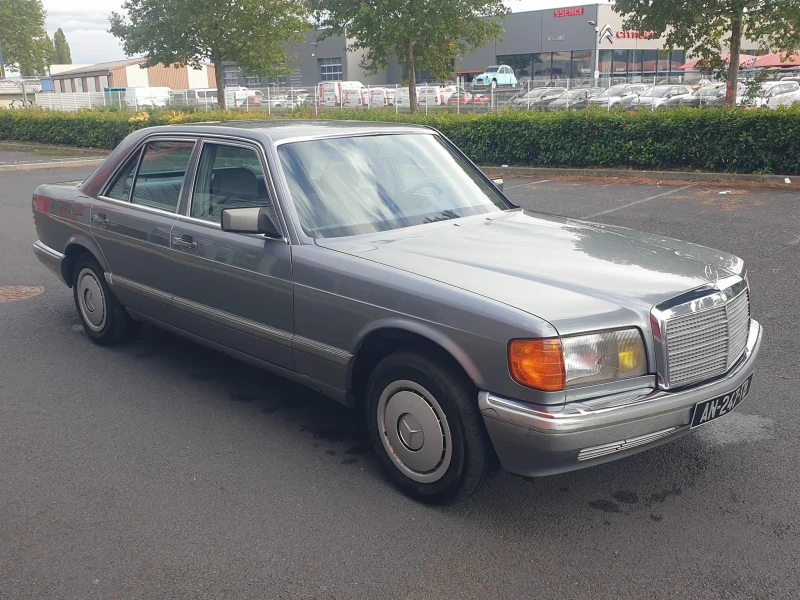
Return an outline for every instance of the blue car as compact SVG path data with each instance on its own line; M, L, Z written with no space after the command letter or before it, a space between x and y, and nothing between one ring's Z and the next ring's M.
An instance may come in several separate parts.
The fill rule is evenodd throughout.
M517 80L514 74L513 69L509 66L502 65L502 66L487 66L484 73L474 78L473 84L478 85L485 85L493 88L499 86L517 86Z

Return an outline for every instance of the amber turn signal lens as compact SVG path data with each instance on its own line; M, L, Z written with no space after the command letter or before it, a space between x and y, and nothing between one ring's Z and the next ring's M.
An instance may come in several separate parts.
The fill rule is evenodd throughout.
M549 339L513 340L509 345L509 365L512 378L522 385L544 391L560 391L566 388L566 376L562 346L559 338L547 338Z

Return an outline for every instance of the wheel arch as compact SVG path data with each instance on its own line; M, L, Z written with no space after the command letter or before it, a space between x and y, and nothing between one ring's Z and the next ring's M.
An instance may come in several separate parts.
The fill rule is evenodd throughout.
M482 385L483 377L473 360L456 342L439 330L422 323L400 319L389 319L370 324L360 332L356 350L348 366L347 381L351 403L358 406L362 402L369 375L380 360L393 353L404 350L421 352L432 355L449 363L465 375L478 389Z
M104 257L99 247L92 239L85 235L81 234L75 234L68 239L65 246L64 253L65 257L61 265L62 277L69 287L72 287L73 274L73 270L78 258L83 254L87 254L93 257L98 262L105 272L108 272L108 267Z

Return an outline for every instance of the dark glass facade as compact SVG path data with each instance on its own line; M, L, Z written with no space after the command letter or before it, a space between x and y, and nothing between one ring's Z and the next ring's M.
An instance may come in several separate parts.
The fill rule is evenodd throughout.
M635 77L640 76L646 78L658 76L680 75L684 73L676 68L687 62L685 50L662 51L658 50L619 50L601 49L599 53L599 69L601 77L611 75L615 77Z
M593 77L592 50L583 50L579 51L569 51L525 54L497 55L497 64L511 66L518 80L522 78L551 78L555 79L589 77Z

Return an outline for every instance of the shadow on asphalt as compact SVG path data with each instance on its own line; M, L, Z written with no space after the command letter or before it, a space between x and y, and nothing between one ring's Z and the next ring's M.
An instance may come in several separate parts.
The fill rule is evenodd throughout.
M636 516L657 523L663 520L662 510L666 503L694 487L708 468L717 451L708 448L695 436L690 436L623 460L569 473L536 479L500 472L490 485L467 501L456 506L430 509L480 520L501 530L521 530L539 534L571 518L580 519L596 511L606 525L611 525L614 518ZM162 330L145 325L136 341L116 350L130 356L131 360L145 362L157 358L170 369L179 372L200 383L215 381L227 390L227 399L251 415L251 407L258 406L264 419L306 433L310 444L321 451L334 456L343 464L358 463L377 478L381 477L380 468L359 415L314 391ZM541 518L552 518L554 522L543 527Z
M367 433L355 412L320 394L293 382L252 366L166 331L144 324L136 341L119 349L130 354L133 360L140 361L159 359L171 369L184 372L190 379L199 382L217 381L227 392L228 399L232 402L248 406L257 405L265 419L280 419L289 427L295 427L308 434L315 446L320 442L342 445L343 463L358 462L351 459L372 453Z

